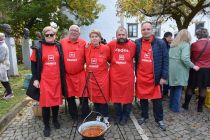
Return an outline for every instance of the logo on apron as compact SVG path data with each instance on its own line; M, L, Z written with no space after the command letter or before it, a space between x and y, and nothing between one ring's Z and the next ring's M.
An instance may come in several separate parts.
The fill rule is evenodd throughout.
M95 58L91 58L91 64L93 65L97 65L97 59Z
M69 52L69 58L75 58L75 52Z
M119 60L124 61L125 59L124 55L120 54L119 55Z
M48 60L49 62L53 62L54 60L54 55L48 55Z

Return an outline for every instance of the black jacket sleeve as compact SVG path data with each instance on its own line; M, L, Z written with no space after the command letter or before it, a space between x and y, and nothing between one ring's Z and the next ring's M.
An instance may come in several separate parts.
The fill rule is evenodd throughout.
M37 67L37 62L31 61L31 66L32 76L34 80L38 80L38 76Z

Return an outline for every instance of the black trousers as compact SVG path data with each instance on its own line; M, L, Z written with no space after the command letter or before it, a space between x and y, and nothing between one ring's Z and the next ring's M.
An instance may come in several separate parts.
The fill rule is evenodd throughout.
M5 89L8 94L12 93L12 90L9 82L1 82Z
M121 120L123 119L127 121L130 113L132 109L132 104L130 104L132 103L128 104L114 103L114 106L116 114L116 119Z
M71 97L67 98L69 112L70 114L73 118L78 117L78 109L76 103L74 95L73 97ZM88 115L90 111L88 103L88 97L80 97L79 100L80 100L81 112L82 112L81 117L83 117L83 118L87 116Z
M107 103L103 104L99 103L94 103L94 105L95 111L101 113L104 117L108 117L108 104Z
M58 116L59 106L53 106L51 107L42 107L42 112L43 122L46 128L47 126L49 128L50 127L49 123L50 119L50 108L52 111L53 122L59 121L58 120Z
M162 99L152 99L153 105L153 111L154 117L156 122L164 120L163 119L163 112ZM145 118L145 119L149 118L148 113L149 107L148 103L148 99L140 99L140 103L142 112L141 113L141 117Z

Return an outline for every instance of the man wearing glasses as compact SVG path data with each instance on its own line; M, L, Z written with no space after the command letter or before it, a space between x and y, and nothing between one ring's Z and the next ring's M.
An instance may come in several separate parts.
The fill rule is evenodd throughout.
M85 59L85 48L86 42L78 36L80 36L80 28L76 25L71 25L69 29L69 35L65 38L60 41L61 44L63 49L64 57L65 70L66 76L65 74L66 79L67 89L67 100L68 104L69 112L73 120L78 119L78 111L77 106L75 101L75 97L79 97L80 101L81 106L82 105L81 109L82 115L81 117L84 118L89 112L88 101L88 97L87 95L83 95L83 91L85 86L85 73L84 69Z

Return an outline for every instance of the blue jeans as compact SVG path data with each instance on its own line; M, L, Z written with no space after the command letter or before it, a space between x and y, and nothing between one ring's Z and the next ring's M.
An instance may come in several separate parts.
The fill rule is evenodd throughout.
M182 91L183 86L171 86L170 89L170 96L169 105L170 109L174 112L179 112L180 110L180 103Z

